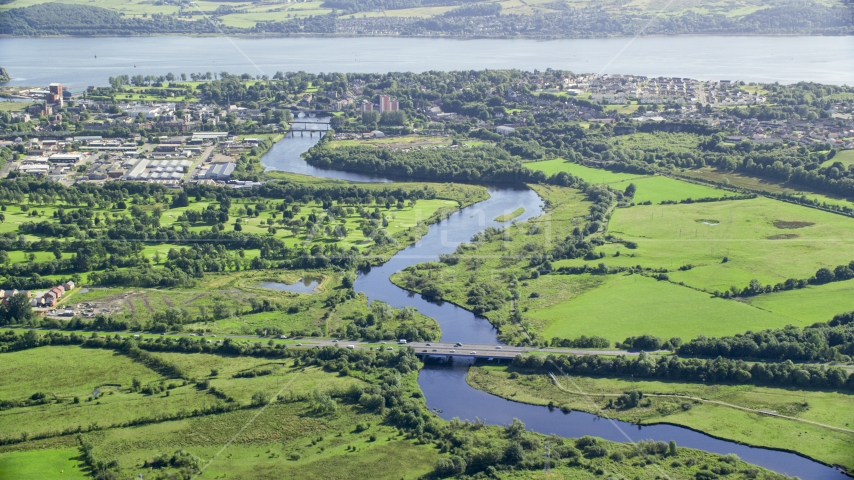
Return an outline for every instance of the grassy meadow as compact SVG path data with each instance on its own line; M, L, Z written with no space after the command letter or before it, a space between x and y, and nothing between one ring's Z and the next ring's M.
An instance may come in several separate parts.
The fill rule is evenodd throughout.
M315 367L294 367L291 360L272 361L247 357L230 357L206 354L156 353L161 360L181 367L191 382L165 378L113 351L72 347L50 347L0 354L0 367L29 368L34 358L57 358L74 367L74 375L50 382L49 388L68 388L71 393L90 391L90 385L108 382L119 384L95 398L85 398L77 405L63 395L46 404L7 409L0 412L0 430L5 438L27 432L31 434L81 425L98 425L102 430L82 434L82 440L93 444L95 458L119 462L119 479L153 474L142 465L160 454L170 455L180 448L196 456L207 467L199 478L258 478L259 472L275 476L284 468L299 478L318 478L329 468L346 469L352 472L339 478L362 478L363 471L371 471L374 478L416 478L431 471L440 452L402 437L395 427L384 426L382 416L345 404L334 414L316 414L307 399L272 404L264 410L244 409L218 414L169 421L168 416L221 402L217 397L191 383L202 381L244 406L260 392L268 399L284 393L298 399L317 391L343 390L352 384L366 385L365 381L352 376L339 376ZM1 479L85 478L76 437L71 435L0 446L0 475ZM167 384L166 390L152 395L131 390L132 375L144 384ZM0 399L17 398L30 392L25 384L17 383L8 385L0 395ZM115 428L123 423L154 414L164 416L164 420L136 427ZM235 378L241 372L273 367L273 373L252 378ZM97 360L92 354L105 356Z
M9 400L22 400L38 392L43 392L68 401L76 396L84 398L103 385L130 385L134 377L146 383L160 379L156 373L126 357L105 350L85 349L74 346L58 346L47 349L32 349L8 355L2 354L3 361L0 365L0 375L4 380L0 386L0 399ZM80 368L69 368L71 364Z
M590 167L560 159L554 159L552 160L538 161L525 163L526 167L532 170L541 171L547 175L550 176L560 172L565 172L575 176L581 178L590 183L599 184L607 184L614 183L646 177L644 175L614 172L607 170Z
M695 204L640 206L616 210L608 227L609 234L638 243L638 248L633 250L614 244L601 249L606 255L605 263L615 266L630 265L669 269L671 280L710 292L727 290L733 285L743 288L752 279L772 285L790 278L801 279L810 277L820 268L846 264L854 258L854 239L848 233L854 224L852 219L818 210L764 198ZM677 271L681 266L694 265L690 270ZM567 264L582 263L578 260L568 260ZM611 258L619 250L622 256Z
M63 449L46 449L18 452L0 453L0 480L82 480L88 478L79 468L79 450L71 448Z
M552 175L559 172L566 172L581 178L590 183L605 184L614 189L624 191L632 182L637 188L633 201L636 203L651 202L657 205L663 201L679 201L689 199L714 198L723 198L734 195L730 192L707 186L660 176L642 175L609 171L568 162L560 159L526 163L525 167Z
M467 382L476 388L516 401L541 405L554 404L607 417L644 424L667 423L684 426L704 432L712 432L717 437L753 445L790 450L824 462L854 468L854 458L849 450L854 434L806 423L749 412L726 406L685 399L647 396L637 408L607 409L608 401L628 391L637 390L645 394L682 395L717 401L756 410L769 410L784 415L850 430L854 422L854 415L848 407L852 400L851 395L841 393L760 387L747 385L709 385L664 381L634 381L630 379L566 376L557 377L564 390L558 388L548 376L522 373L511 379L512 369L507 367L485 366L471 368Z
M838 152L832 159L828 160L822 164L823 167L827 167L832 165L837 162L841 162L845 166L847 167L854 164L854 149L850 149L848 150L843 150Z
M723 172L710 167L705 167L698 169L687 169L679 171L679 175L715 182L728 184L737 187L757 191L762 191L777 194L786 194L805 197L829 205L853 207L852 201L844 198L804 190L800 187L783 184L759 178L732 172Z
M353 370L344 375L313 366L300 365L293 359L270 360L205 354L157 353L159 360L181 367L187 380L162 378L159 382L169 384L157 393L138 392L126 385L78 405L62 399L34 406L14 407L3 411L0 428L13 441L0 446L0 479L90 478L92 462L105 465L118 478L189 476L193 478L257 478L360 479L366 477L384 479L416 479L432 475L438 459L449 458L448 450L390 423L390 416L344 400L341 395L351 386L363 389L379 384L381 373ZM664 472L670 478L692 478L696 472L724 461L719 456L681 447L675 455L680 461L653 455L639 463L630 459L637 456L636 445L595 441L614 456L592 457L582 465L565 459L554 466L566 478L589 478L590 469L632 477ZM448 422L428 414L417 382L417 371L401 374L395 372L403 398L415 403L435 423L470 439L472 448L503 450L508 442L504 427ZM545 436L523 431L521 439L529 457L539 459L540 445ZM84 426L79 434L48 433L36 440L21 435L41 433L38 427L60 428L77 424ZM186 416L181 414L215 404L240 406L228 412ZM55 349L72 363L81 347L46 347L35 348L35 352ZM250 378L236 378L239 373L262 368L271 372ZM251 396L275 399L263 407L248 404ZM334 408L318 409L325 394L336 399ZM19 423L32 421L45 416L45 422L23 431ZM24 352L0 353L0 361L15 361ZM574 440L551 437L552 445L573 444ZM126 425L142 417L149 420L133 427ZM507 471L513 479L529 470ZM735 461L737 469L750 470L750 465ZM187 467L168 458L184 457ZM93 381L100 372L88 369ZM86 372L88 365L76 366Z
M360 294L329 306L330 298L336 298L342 291L340 273L322 270L250 271L208 274L199 286L190 288L156 289L93 288L83 293L76 293L67 303L75 305L92 304L98 309L108 309L112 319L128 321L132 327L155 319L157 315L166 312L177 312L191 320L183 325L184 331L220 334L255 335L260 331L277 329L289 335L324 336L343 336L348 325L367 316L371 311L365 296ZM432 319L415 312L412 319L388 318L383 322L383 328L392 332L402 326L412 325L439 336L438 324ZM292 284L302 278L318 279L319 283L312 293L296 293L262 287L260 282L272 282ZM265 300L280 306L276 311L253 312L250 299Z
M803 289L777 292L748 298L744 301L756 307L778 315L791 318L793 323L800 324L810 324L816 322L825 322L833 318L833 316L845 312L854 311L854 281L845 281L809 287Z
M663 338L680 337L686 340L702 334L709 336L731 335L749 330L757 330L783 326L794 321L781 315L767 312L739 302L714 298L705 293L640 275L608 275L597 286L548 307L538 305L538 299L523 299L518 304L523 307L529 306L528 315L540 322L544 337L576 338L581 335L598 335L614 342L623 340L627 337L650 334ZM799 324L808 324L800 320Z

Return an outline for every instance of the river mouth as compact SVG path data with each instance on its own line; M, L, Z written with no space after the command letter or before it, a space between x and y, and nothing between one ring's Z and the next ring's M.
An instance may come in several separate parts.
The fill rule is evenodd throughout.
M678 445L720 454L734 453L743 460L780 473L805 479L838 480L850 478L838 470L794 453L744 445L721 439L681 426L662 424L643 426L608 419L580 411L572 411L568 414L542 406L514 402L471 387L466 380L468 369L474 362L473 358L456 357L450 362L440 357L439 362L429 361L419 373L418 382L429 408L443 419L482 420L488 424L503 425L518 417L529 429L540 433L571 437L590 435L621 443L643 440L676 441ZM381 300L396 308L415 307L422 314L435 319L441 328L443 342L453 342L500 345L496 330L488 320L449 302L435 302L396 286L390 280L391 275L418 263L438 260L440 254L452 253L460 243L468 242L472 236L488 227L517 228L494 220L499 216L522 207L525 211L513 220L521 223L541 215L543 200L528 187L506 188L490 187L490 198L465 208L430 226L428 233L413 245L400 251L385 263L359 272L354 284L354 290L365 294L370 301ZM304 174L306 162L300 156L319 140L314 136L314 143L301 142L299 147L288 147L287 152L277 153L277 170ZM360 181L358 174L309 167L313 176ZM299 136L278 142L262 159L271 154L278 146ZM373 181L388 182L388 178Z

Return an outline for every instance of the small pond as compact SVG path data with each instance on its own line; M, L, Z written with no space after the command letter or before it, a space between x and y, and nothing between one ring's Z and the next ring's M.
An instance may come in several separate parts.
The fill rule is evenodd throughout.
M295 293L308 294L314 293L314 290L320 283L319 279L313 278L303 278L292 284L288 284L280 282L265 281L260 283L261 287L275 290L293 292Z

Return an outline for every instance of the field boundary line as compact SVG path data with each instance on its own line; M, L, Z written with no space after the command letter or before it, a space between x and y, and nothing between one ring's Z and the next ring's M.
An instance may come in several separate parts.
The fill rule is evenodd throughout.
M592 407L596 409L596 414L608 420L628 441L631 444L638 448L638 451L642 454L644 453L640 447L638 447L638 443L634 440L617 424L615 420L606 416L600 414L602 410L591 398L589 401ZM579 394L589 399L590 395L586 394L568 375L568 379L578 391ZM658 470L662 477L669 480L670 478L657 463L652 463L653 467ZM557 381L552 372L548 372L551 377Z
M199 471L193 478L194 480L204 473L204 472L216 458L228 448L234 441L238 437L254 422L285 389L287 389L299 374L301 372L297 372L276 394L272 399L256 412L244 426L215 454Z
M650 394L644 393L643 395L648 397L673 398L691 400L733 408L751 413L755 413L810 424L821 427L846 433L854 434L854 430L828 425L805 419L783 415L767 410L753 409L725 402L686 395L672 394ZM553 373L549 372L549 375L560 390L570 394L588 397L598 396L601 397L617 397L621 396L620 394L590 393L585 393L580 390L577 393L567 389L561 385L556 377Z

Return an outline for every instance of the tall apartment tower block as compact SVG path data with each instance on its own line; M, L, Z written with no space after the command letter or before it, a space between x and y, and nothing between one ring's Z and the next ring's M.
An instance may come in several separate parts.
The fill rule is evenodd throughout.
M397 111L399 107L398 101L393 99L387 95L380 95L380 112L393 111Z

